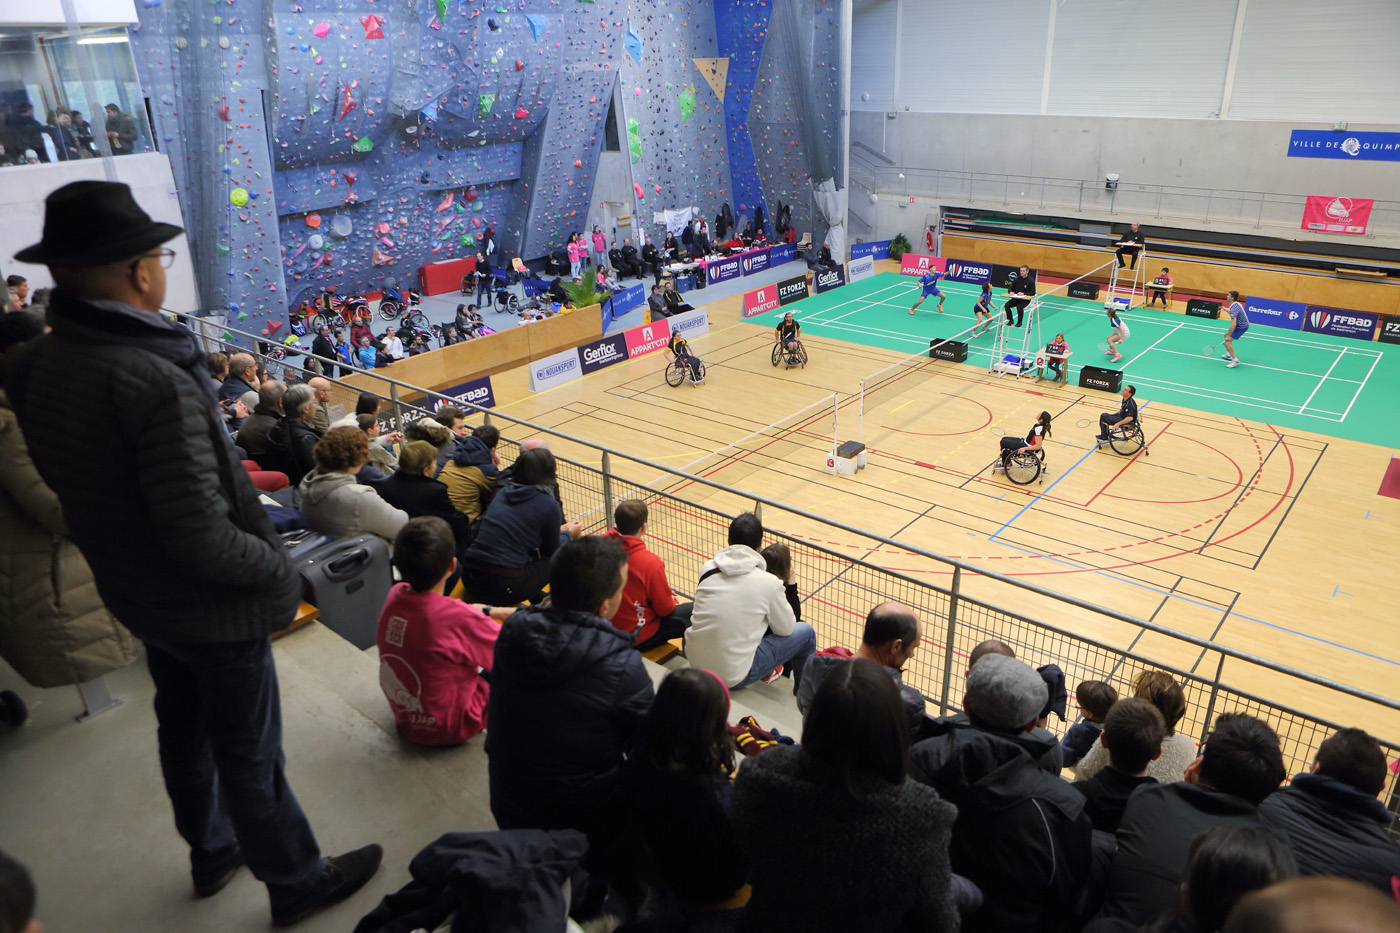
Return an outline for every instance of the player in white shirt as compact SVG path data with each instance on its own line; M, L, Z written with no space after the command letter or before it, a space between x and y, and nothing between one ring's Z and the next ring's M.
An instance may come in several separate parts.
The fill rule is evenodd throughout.
M1107 314L1113 330L1108 337L1106 354L1111 357L1111 362L1117 362L1123 359L1119 350L1121 344L1131 335L1128 326L1121 318L1115 309L1108 309Z

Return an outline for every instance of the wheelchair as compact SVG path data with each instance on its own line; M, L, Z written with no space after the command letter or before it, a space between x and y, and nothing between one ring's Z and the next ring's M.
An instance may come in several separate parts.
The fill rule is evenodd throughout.
M1115 453L1124 456L1133 456L1141 450L1146 457L1151 455L1139 420L1131 424L1110 429L1107 444ZM1104 444L1100 441L1098 445L1100 449Z
M771 362L774 367L785 362L785 368L789 369L798 366L805 368L808 358L802 341L796 340L796 349L788 348L785 341L776 341L772 351Z
M1045 452L1043 447L1038 450L1033 450L1011 453L1004 467L1000 457L993 463L992 472L1004 471L1009 479L1015 484L1024 486L1034 482L1044 483L1044 476L1048 469L1045 462Z
M697 358L696 372L692 373L682 360L667 350L668 363L665 372L665 380L670 387L678 387L685 381L689 380L692 385L699 385L705 381L706 369L704 361Z

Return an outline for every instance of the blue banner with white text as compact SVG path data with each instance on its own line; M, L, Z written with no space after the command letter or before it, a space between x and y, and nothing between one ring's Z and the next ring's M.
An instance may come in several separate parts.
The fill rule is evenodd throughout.
M1363 160L1400 161L1400 132L1361 132L1295 129L1291 132L1287 155L1292 157Z

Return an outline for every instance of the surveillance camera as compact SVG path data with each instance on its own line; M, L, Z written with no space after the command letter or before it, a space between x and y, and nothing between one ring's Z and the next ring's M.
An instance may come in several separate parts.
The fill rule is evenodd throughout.
M1118 186L1120 176L1116 173L1107 173L1105 177L1105 190L1114 191Z

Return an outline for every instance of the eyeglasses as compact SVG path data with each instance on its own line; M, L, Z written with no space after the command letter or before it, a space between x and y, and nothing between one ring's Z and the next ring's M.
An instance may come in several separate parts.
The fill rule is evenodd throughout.
M173 249L164 248L155 252L142 255L133 262L131 267L133 272L137 264L146 259L155 258L159 259L161 266L167 270L173 267L174 260L177 254Z

